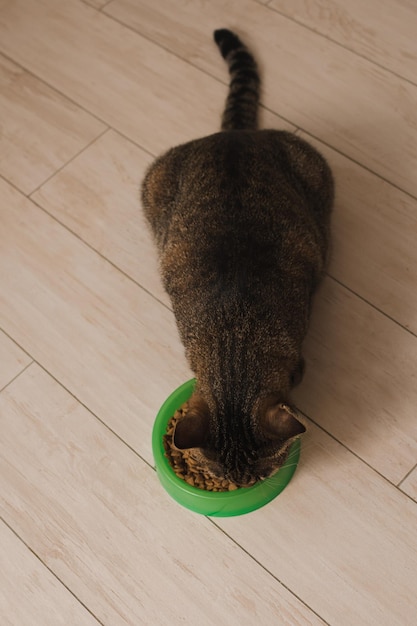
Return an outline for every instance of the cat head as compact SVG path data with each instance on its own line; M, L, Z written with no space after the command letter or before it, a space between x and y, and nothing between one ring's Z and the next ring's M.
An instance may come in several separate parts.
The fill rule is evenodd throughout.
M195 394L190 399L187 414L177 422L173 437L173 446L180 450L188 450L197 463L208 473L219 479L226 478L240 487L249 486L274 474L286 461L291 443L306 431L302 418L296 409L272 396L259 403L252 415L235 420L231 416L210 411L208 404L202 397Z

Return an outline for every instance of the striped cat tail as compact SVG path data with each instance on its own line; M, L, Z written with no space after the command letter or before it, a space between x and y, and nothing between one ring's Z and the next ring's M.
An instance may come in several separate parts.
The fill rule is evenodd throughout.
M256 63L252 55L246 47L234 33L226 29L219 29L214 32L214 39L228 65L230 76L229 91L222 119L222 130L245 129L256 129L258 125L258 115L260 88L260 79Z

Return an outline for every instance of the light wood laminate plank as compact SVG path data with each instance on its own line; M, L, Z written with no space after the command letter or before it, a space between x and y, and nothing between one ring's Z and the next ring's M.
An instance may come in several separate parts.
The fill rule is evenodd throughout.
M66 626L73 624L79 626L96 626L100 624L30 551L4 523L0 521L0 612L2 626Z
M272 0L269 6L311 28L337 42L415 83L417 82L417 48L416 37L417 5L409 0L382 0L377 3L354 0L347 2L340 0Z
M396 624L413 625L417 609L417 504L383 479L319 429L310 426L308 437L302 446L301 461L293 483L271 504L247 516L243 522L238 519L218 519L216 523L320 614L327 623L342 626L357 624L369 626L392 626Z
M299 127L346 154L412 194L417 195L417 107L417 87L271 10L251 0L193 0L161 1L157 3L150 0L115 0L104 10L131 27L222 80L226 80L226 69L220 56L213 51L212 30L221 27L235 28L255 52L264 78L263 100L266 106Z
M155 246L141 209L139 188L146 169L153 158L142 150L113 131L109 131L43 186L32 198L67 227L162 301L169 305L169 300L163 288L159 277Z
M332 246L329 273L380 310L417 335L417 248L416 244L417 224L417 200L394 187L355 163L307 135L300 133L302 137L317 147L327 159L333 171L336 182L336 198L332 226Z
M81 2L57 3L53 0L19 0L0 8L0 49L65 94L155 155L175 144L217 131L226 94L224 85L110 18ZM271 120L271 114L266 113L267 118Z
M417 466L401 484L401 489L412 498L417 502Z
M176 143L212 131L220 117L223 87L209 77L82 2L59 3L49 0L19 0L0 11L0 48L62 92L96 114L110 125L149 150L158 152Z
M62 226L4 182L0 180L0 189L3 200L1 215L3 243L0 252L1 277L0 282L0 325L40 363L56 376L65 386L151 463L150 441L153 419L158 408L168 394L190 376L178 337L172 313L94 252Z
M0 396L1 442L0 479L4 516L20 535L86 606L105 624L155 624L159 626L185 623L207 625L237 623L250 626L257 620L264 625L286 624L290 626L323 623L317 617L246 554L202 517L185 510L169 498L157 481L156 474L37 366L33 366Z
M14 378L28 366L32 359L20 349L11 339L0 330L0 390L4 387Z
M0 55L0 115L2 122L0 138L0 174L25 193L30 193L105 130L105 126L90 115L43 83Z
M415 408L417 404L417 338L411 335L331 279L326 278L314 303L311 324L304 348L307 364L306 374L302 383L294 392L294 398L302 410L345 445L391 481L397 484L413 467L417 459L417 422L415 418Z

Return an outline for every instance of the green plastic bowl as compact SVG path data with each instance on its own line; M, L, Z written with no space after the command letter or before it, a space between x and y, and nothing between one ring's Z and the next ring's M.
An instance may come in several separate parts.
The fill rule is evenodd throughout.
M206 491L190 485L176 475L165 454L163 443L163 436L166 431L168 422L178 408L189 399L194 389L196 379L192 379L183 384L172 393L163 404L158 413L154 424L152 438L152 445L157 474L161 483L170 496L180 504L193 511L207 516L222 517L236 516L253 511L263 506L280 494L290 481L295 471L300 455L300 439L296 440L292 445L286 463L273 476L257 483L251 487L242 488L229 492L214 492Z

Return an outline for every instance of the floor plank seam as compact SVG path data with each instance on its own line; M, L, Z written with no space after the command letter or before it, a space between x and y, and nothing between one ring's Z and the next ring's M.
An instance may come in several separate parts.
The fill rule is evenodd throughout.
M86 143L83 147L66 162L58 168L35 188L27 194L24 194L33 202L32 196L51 180L82 154L92 146L99 140L107 133L112 129L108 125L101 132L90 141Z
M154 466L143 457L126 441L86 404L44 365L38 360L34 359L33 364L35 364L41 369L65 391L81 406L104 427L121 443L129 449L139 459L154 471L156 471Z
M267 8L272 11L278 14L285 19L287 19L292 22L323 38L346 51L370 63L383 70L417 88L417 83L391 69L361 53L341 43L327 35L300 21L295 18L285 14L272 6L268 2Z
M32 548L18 533L7 521L1 514L0 516L0 520L15 536L29 551L41 564L71 595L101 626L106 626L88 607L59 577L42 559Z
M29 199L28 195L23 191L13 182L8 179L4 174L0 172L0 179L4 181L5 182L17 192L24 197L24 198Z
M50 89L73 105L105 126L107 131L113 127L96 114L92 112L81 104L71 96L60 90L54 85L50 83L41 76L37 74L17 60L12 57L0 49L0 56L1 56L38 81L43 85Z
M417 462L405 475L398 483L397 486L401 491L403 493L405 493L405 495L409 495L405 492L404 492L401 486L410 475L416 470L417 470ZM411 499L415 501L414 498L411 498Z
M293 127L294 127L294 134L300 129L295 123L282 115L277 113L267 106L261 102L260 101L259 105L261 109L263 109L271 114L272 114L278 118L278 119L283 121L284 123L289 124ZM268 127L267 126L263 126L259 128L261 129L263 128L268 129ZM280 128L275 129L280 131ZM225 84L225 85L227 89L227 85Z
M226 98L229 81L226 79L221 79L207 70L202 68L188 59L144 34L105 11L102 13L107 17L133 33L168 53L169 54L209 77L225 87L225 98ZM296 126L295 123L269 108L260 101L260 106L292 126ZM219 121L218 128L214 129L213 133L220 131L220 119ZM211 37L211 32L208 30L208 36ZM226 71L224 76L227 76Z
M114 1L113 0L109 0L105 1L103 5L97 7L92 4L86 0L81 0L83 4L90 7L91 9L95 10L100 13L104 11L102 10Z
M12 341L31 361L35 361L32 355L14 338L1 326L0 327L0 331L3 332L6 337Z
M31 367L34 363L35 361L33 360L29 363L21 370L1 388L0 389L0 394L4 392L11 385L23 374L25 373L27 369ZM5 335L9 337L11 340L11 338L7 333L3 331ZM20 346L13 340L13 341L20 349ZM24 353L28 355L29 356L27 352Z
M299 596L289 587L275 575L264 565L235 539L219 526L213 518L207 517L208 521L251 559L255 563L263 570L269 575L280 585L284 588L303 605L310 611L326 624L328 626L332 625L328 622Z
M72 230L55 216L48 211L35 199L30 196L41 188L41 186L35 190L28 196L12 182L11 182L0 173L0 179L2 179L21 195L36 206L36 207L47 215L78 240L90 250L99 256L100 258L111 266L132 283L146 293L166 309L172 312L172 308L170 307L145 287L139 283L131 276L117 265L110 259L104 255L81 237L79 234ZM33 357L9 335L4 329L0 327L3 332L31 358ZM109 128L102 132L104 134L111 130L119 134L120 134L116 129ZM99 139L102 135L91 142L92 143ZM48 179L49 181L55 174ZM130 142L137 146L134 142Z
M319 137L301 126L297 128L308 137L317 141L348 160L392 187L406 195L417 202L417 195L413 195L412 193L386 178L381 174L372 169L366 165L358 161L348 154ZM295 123L291 122L295 127ZM336 184L337 186L337 179Z
M57 217L44 208L39 202L32 198L28 198L36 207L47 215L73 236L91 251L98 255L99 257L137 287L149 295L154 300L172 313L172 309L150 291L145 287L139 283L131 276L117 265L112 260L105 256L99 251L86 241L77 233L70 228L64 223L60 221Z
M390 185L406 194L417 201L417 197L369 167L361 163L331 144L325 141L320 137L315 135L308 130L301 126L296 122L286 117L266 106L261 101L260 105L268 111L284 121L295 127L300 131L310 136L351 161ZM182 61L209 76L227 88L229 83L225 80L220 80L217 76L193 63L192 62L147 36L141 33L132 27L104 11L103 13L109 18L112 19L120 25L125 27L151 43L157 46ZM415 88L417 84L411 83ZM387 68L381 66L382 70ZM135 143L141 147L139 144Z
M402 496L404 496L416 505L417 503L412 497L402 490L399 486L416 467L417 469L417 463L409 470L404 478L397 484L392 481L374 467L346 444L317 422L305 411L301 409L301 413L313 424L334 441L345 449L349 453L353 455L357 459L386 482L391 487L400 492Z
M325 274L332 280L351 293L360 300L382 315L396 325L413 337L417 339L417 334L409 328L385 312L376 305L369 301L365 297L358 293L347 285L342 282L329 271Z
M117 127L112 125L77 101L73 97L62 91L39 75L34 72L2 51L0 51L0 56L1 56L41 83L41 84L50 89L63 98L94 119L102 124L106 127L103 133L112 130L131 143L146 153L155 158L157 154L151 151L146 147L142 145L137 141L127 135ZM18 191L23 192L0 173L0 177L2 178L14 186ZM270 111L282 119L282 116ZM173 146L167 146L167 150ZM138 36L142 36L135 31ZM94 8L91 5L85 5ZM29 193L34 193L34 190ZM46 181L41 184L45 184Z
M156 157L157 155L136 141L122 133L117 127L110 124L94 112L80 104L69 95L44 79L8 55L1 51L0 54L5 58L58 94L101 123L106 126L106 130L113 130L133 143L133 144L152 156ZM327 142L320 137L314 134L296 122L284 116L261 103L262 107L279 118L295 127L300 132L302 132L321 143L362 168L413 199L417 201L417 197L405 189L401 187L369 167L358 161L338 148ZM221 80L211 73L203 69L181 56L173 52L168 48L143 35L136 30L103 11L103 15L124 27L170 54L191 66L209 76L227 88L228 82ZM219 130L214 128L213 133ZM173 146L168 145L167 149Z

